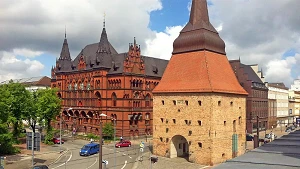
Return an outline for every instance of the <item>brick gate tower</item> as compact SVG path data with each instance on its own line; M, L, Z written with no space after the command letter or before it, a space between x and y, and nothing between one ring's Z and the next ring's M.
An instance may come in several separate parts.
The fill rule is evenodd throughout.
M153 153L160 156L164 156L172 158L177 157L183 157L192 162L207 165L213 165L243 154L245 149L245 131L246 99L247 93L240 85L234 73L226 56L225 49L225 44L214 27L210 24L206 0L193 0L191 10L189 22L182 30L173 44L173 53L161 80L157 87L153 91L154 95L153 118Z

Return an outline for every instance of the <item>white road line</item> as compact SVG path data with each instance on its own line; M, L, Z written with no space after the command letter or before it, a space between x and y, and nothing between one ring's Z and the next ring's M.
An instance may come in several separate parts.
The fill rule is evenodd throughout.
M88 169L90 168L97 163L97 157L95 161L91 166L90 166L85 169Z
M71 160L72 156L72 151L70 151L71 154L68 160L60 165L56 167L55 167L51 169L55 169L64 165L66 165L66 163L67 163Z
M127 156L131 159L133 158L131 156Z
M124 169L126 167L127 161L125 161L125 163L121 169Z

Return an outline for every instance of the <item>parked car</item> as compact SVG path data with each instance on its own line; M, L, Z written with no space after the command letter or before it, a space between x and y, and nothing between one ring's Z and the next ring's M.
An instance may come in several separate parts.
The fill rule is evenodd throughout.
M32 167L32 169L49 169L48 166L44 165L40 165Z
M285 131L286 132L291 132L292 130L292 128L291 127L287 127Z
M52 140L54 144L60 144L60 138L53 138L53 140ZM64 140L62 140L61 143L64 144Z
M276 139L278 137L273 133L268 133L270 134L266 134L265 137L267 139Z
M120 142L119 142L115 144L115 147L119 147L117 148L124 147L130 147L131 146L131 142L127 140L124 141Z
M81 149L79 153L80 156L87 156L98 153L99 151L100 145L97 143L91 143L84 145Z
M247 133L246 136L246 141L253 141L254 137L250 134Z

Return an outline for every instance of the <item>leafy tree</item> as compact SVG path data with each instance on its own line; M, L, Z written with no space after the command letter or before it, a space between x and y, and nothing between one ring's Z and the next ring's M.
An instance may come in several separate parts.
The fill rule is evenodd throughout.
M42 119L45 120L47 128L47 134L51 134L52 129L51 125L51 121L58 115L61 109L61 101L58 97L56 93L57 93L57 89L53 89L49 88L48 89L44 89L40 90L37 91L37 100L36 104L37 108L37 112L39 112L40 118L40 122Z
M113 138L114 132L114 128L112 123L105 123L105 124L102 130L103 134L110 138Z
M0 132L0 155L11 154L18 152L18 149L14 147L13 146L13 137L12 133L9 132L8 128L8 124L9 120L10 110L12 99L10 91L8 89L8 85L1 85L0 88Z
M38 110L37 101L38 103L37 92L31 92L29 96L28 103L28 111L24 112L24 114L23 119L27 121L31 128L32 128L33 132L35 132L36 125L41 119L41 114Z
M20 130L23 124L22 125L22 120L25 114L27 114L29 110L30 106L30 93L29 91L25 89L25 86L19 83L14 83L10 82L9 84L5 85L4 84L4 89L6 89L9 93L9 94L6 99L6 103L8 103L8 107L7 112L9 113L8 120L9 123L13 124L13 134L14 138L18 138L20 134Z

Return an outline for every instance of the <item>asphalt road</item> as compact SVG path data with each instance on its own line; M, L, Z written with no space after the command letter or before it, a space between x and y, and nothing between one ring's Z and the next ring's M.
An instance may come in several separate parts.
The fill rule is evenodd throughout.
M50 169L98 169L99 163L98 159L100 155L96 154L86 157L78 155L82 146L90 142L83 140L67 140L63 146L67 148L67 152L59 158L56 162L49 166ZM139 145L133 145L130 147L114 148L114 144L109 144L107 145L103 145L102 159L108 161L108 165L103 164L103 169L113 169L111 168L120 169L132 169L133 166L138 156L141 155L139 151ZM149 151L145 147L145 152Z

